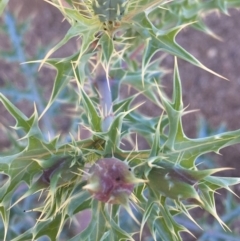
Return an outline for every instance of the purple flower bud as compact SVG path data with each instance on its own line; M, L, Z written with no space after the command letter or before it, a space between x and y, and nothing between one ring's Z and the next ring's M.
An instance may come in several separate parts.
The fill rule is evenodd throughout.
M90 177L89 175L88 184L84 188L92 194L94 198L100 201L113 204L119 204L123 202L133 192L134 188L134 184L140 182L134 175L129 166L124 162L118 159L114 158L106 158L98 160L90 169L89 171Z

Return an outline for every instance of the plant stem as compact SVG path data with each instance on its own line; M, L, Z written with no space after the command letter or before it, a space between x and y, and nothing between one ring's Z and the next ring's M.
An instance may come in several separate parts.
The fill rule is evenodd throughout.
M97 71L98 75L96 79L96 83L100 97L100 104L103 117L102 124L102 131L106 132L109 128L111 124L113 121L114 117L112 109L113 104L112 103L111 84L109 80L107 79L106 74L102 67L98 67Z

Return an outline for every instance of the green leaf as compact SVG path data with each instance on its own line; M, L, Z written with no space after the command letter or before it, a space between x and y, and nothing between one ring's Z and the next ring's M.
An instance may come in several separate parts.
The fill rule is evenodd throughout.
M73 215L74 214L89 208L91 207L90 203L91 203L90 195L88 191L80 191L80 192L72 196L71 197L68 204L67 209L67 213L71 218Z
M104 33L101 37L99 41L100 46L101 44L102 50L101 48L102 52L102 62L107 64L107 66L109 66L111 58L113 54L114 48L113 41L112 39L108 34Z
M208 182L208 186L212 188L211 189L215 191L216 190L221 189L219 188L224 188L231 192L234 192L229 187L240 183L240 178L228 177L213 176L209 176L204 179Z
M92 241L96 241L101 240L101 239L105 232L107 224L106 219L104 213L104 204L102 202L96 201L92 201L97 203L96 207L94 204L94 208L92 208L93 215L94 217L94 222L96 222L96 227L94 231L90 235Z
M181 81L178 68L177 59L176 57L175 60L174 70L173 83L173 108L178 111L181 111L183 108L182 94L182 90Z
M201 203L199 196L196 189L195 189L194 185L197 181L190 177L190 175L186 172L189 170L184 170L178 167L173 164L166 162L161 161L156 163L151 164L152 167L147 176L149 182L148 183L149 188L154 192L156 196L160 195L174 199L178 200L183 199L183 200L188 199L194 199Z
M123 119L125 114L123 113L121 113L116 116L115 117L107 133L107 140L106 140L104 152L107 154L110 154L114 152L117 147L119 147L121 138L121 134L122 126Z
M148 18L147 13L143 12L142 14L137 15L134 19L135 23L133 27L145 40L146 42L147 54L144 55L145 59L143 59L143 63L148 63L151 56L157 51L161 50L170 54L178 57L185 60L190 63L211 73L221 78L226 79L222 76L207 68L199 61L179 45L175 41L176 36L184 26L178 26L171 29L167 31L161 30L156 29L152 24ZM145 69L145 64L144 67Z
M150 229L150 231L154 239L154 240L158 240L160 236L161 240L177 241L181 241L182 240L180 234L181 231L185 231L184 227L181 226L174 221L169 211L168 207L160 203L157 205L156 203L152 209L152 211L149 216L148 221L148 225Z
M178 131L179 126L181 126L181 122L182 110L175 110L169 100L161 93L161 100L163 104L165 110L167 114L169 122L169 127L168 138L164 145L165 148L165 145L168 149L173 150L175 149L175 143Z
M186 140L177 142L174 145L174 150L167 153L166 154L166 158L174 162L179 159L178 158L181 154L181 159L180 161L182 166L187 167L192 167L196 158L203 154L213 152L219 153L220 149L240 142L240 130L235 131L227 132L224 133L208 137L199 139L191 139L187 138Z
M104 212L104 204L96 200L92 200L92 204L91 208L92 212L92 216L91 221L88 227L82 232L77 235L68 241L77 241L81 240L86 241L100 241L105 232L106 228L106 220Z
M151 149L150 153L149 158L157 156L160 151L160 128L162 120L162 115L159 119L159 121L157 125L156 132L154 136Z
M217 213L216 208L214 195L214 191L206 185L204 183L200 183L199 188L199 194L203 204L201 206L208 212L212 215L213 215L216 220L217 220L224 230L228 229L230 231L229 227L222 221Z
M115 239L108 239L111 240L119 240L134 241L134 240L131 236L131 235L127 233L127 232L120 228L118 224L112 219L110 221L111 228L110 231L110 237L112 237Z
M121 80L121 84L124 84L132 87L145 96L152 102L155 104L156 104L160 105L159 101L158 96L155 91L156 89L154 79L158 77L158 75L153 75L152 77L146 74L146 72L144 76L141 75L143 74L138 71L134 72L136 73L129 73L124 76ZM142 78L144 79L144 83L143 84Z
M15 128L22 128L27 134L30 131L31 127L31 120L30 120L14 105L2 94L0 92L0 100L3 104L4 106L8 111L15 119L16 120L16 124Z
M28 230L24 233L19 235L15 238L11 240L14 241L23 241L36 240L41 237L45 235L49 237L51 241L56 241L57 236L59 229L60 224L62 220L62 214L60 214L51 220L43 221L39 222L32 228Z
M88 121L91 127L91 130L96 132L100 132L101 130L101 118L98 114L97 110L96 109L96 105L86 93L83 89L84 88L80 88L81 98L82 102L84 106L85 111L88 116Z
M144 207L144 211L141 223L140 232L140 241L142 236L144 226L152 212L153 206L154 208L154 203L155 203L153 200L152 202L148 202L145 208Z
M74 55L64 59L50 59L46 60L46 63L51 66L57 71L56 76L54 82L53 88L51 94L51 96L46 106L39 119L41 119L41 118L51 106L57 98L61 91L65 88L69 81L69 77L73 71L72 61L74 61L77 59L77 55L76 54Z
M8 111L14 118L16 121L15 129L22 129L24 130L26 134L22 139L27 139L28 141L28 145L26 149L30 149L37 148L42 145L43 136L39 128L38 123L38 115L35 104L34 107L34 112L30 118L28 118L13 104L3 95L0 92L0 100Z
M95 41L95 35L99 29L99 25L95 25L92 23L94 22L89 19L82 17L82 15L75 9L71 9L65 8L63 12L66 17L68 17L73 20L72 25L66 34L61 41L52 48L47 54L41 62L40 68L53 53L67 43L72 38L77 36L81 36L82 38L82 43L79 51L79 55L76 61L75 66L77 66L80 60L83 55L88 49L91 44ZM56 7L58 5L52 4Z

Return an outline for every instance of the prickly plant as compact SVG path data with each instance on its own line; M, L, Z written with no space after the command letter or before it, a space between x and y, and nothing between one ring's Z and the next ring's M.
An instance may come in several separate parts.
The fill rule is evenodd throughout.
M217 220L224 230L229 230L228 226L223 222L216 211L215 196L217 190L223 188L232 192L230 186L240 183L240 178L222 177L218 173L228 168L202 169L196 165L196 159L203 154L211 152L218 152L224 147L240 143L240 130L226 132L208 137L192 139L187 137L182 127L182 117L187 113L183 105L181 81L178 69L177 57L223 78L206 67L176 42L175 37L182 28L189 25L214 36L201 20L201 14L209 11L216 10L226 13L228 8L240 6L239 1L229 0L212 1L188 0L173 1L135 0L104 1L98 0L66 1L46 1L58 8L69 23L70 27L64 38L49 51L43 60L35 60L42 66L49 66L57 71L51 96L44 110L40 114L35 106L32 116L28 117L5 96L0 93L0 99L6 109L16 120L15 128L20 144L1 154L0 161L1 178L0 201L0 212L3 225L2 240L40 240L47 236L51 241L64 239L63 233L76 219L77 215L85 210L90 210L91 220L86 228L72 234L68 240L143 240L145 231L154 240L182 240L181 233L190 231L177 221L177 217L183 214L193 222L197 224L190 211L197 207L207 211ZM70 138L63 138L59 135L48 138L38 123L56 101L66 86L72 86L72 95L77 95L77 100L69 98L69 102L75 105L75 119L79 126L71 131ZM167 97L159 82L165 71L160 67L162 58L156 57L159 50L175 56L172 98ZM31 202L25 211L26 215L34 213L35 224L23 232L14 230L15 222L18 222L16 213L12 216L12 210L29 198L36 201ZM62 58L50 58L52 54L76 36L80 37L79 49L73 55ZM156 117L150 117L141 113L139 109L147 105L144 101L135 103L140 95L156 106ZM122 215L126 209L129 219L133 220L132 229L126 229ZM127 86L135 89L134 94L126 96L120 90ZM146 148L139 148L138 137L146 141ZM89 136L81 138L80 134L83 128L88 130ZM1 1L0 8L1 13L8 1ZM25 192L19 192L23 184Z

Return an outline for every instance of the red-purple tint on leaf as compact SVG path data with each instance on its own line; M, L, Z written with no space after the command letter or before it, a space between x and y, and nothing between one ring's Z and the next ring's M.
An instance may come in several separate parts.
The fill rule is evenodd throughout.
M88 190L92 194L94 198L100 201L109 203L114 204L119 204L123 202L133 191L137 179L132 172L130 167L124 162L118 159L114 158L106 158L98 160L90 169L89 171L90 177L89 175L88 184L84 188Z

